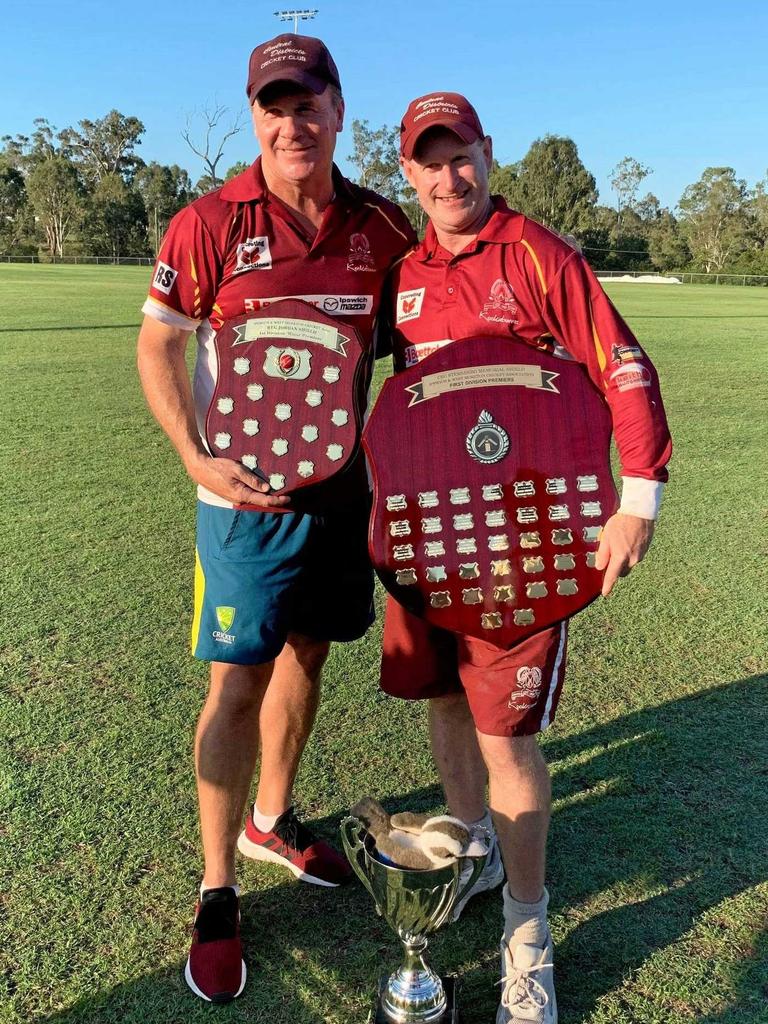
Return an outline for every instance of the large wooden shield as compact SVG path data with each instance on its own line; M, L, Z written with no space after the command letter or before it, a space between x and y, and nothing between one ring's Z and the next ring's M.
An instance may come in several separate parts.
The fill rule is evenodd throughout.
M447 629L480 638L504 649L582 609L600 593L603 575L593 566L600 530L619 503L610 468L611 419L607 405L580 364L536 351L519 340L472 338L447 345L413 367L387 380L362 435L376 489L368 541L373 563L387 590L409 611Z
M339 322L303 300L285 298L260 310L226 321L215 336L219 375L206 418L206 439L212 455L238 460L270 485L274 493L288 493L316 485L345 470L358 450L365 401L366 359L364 343L355 329Z

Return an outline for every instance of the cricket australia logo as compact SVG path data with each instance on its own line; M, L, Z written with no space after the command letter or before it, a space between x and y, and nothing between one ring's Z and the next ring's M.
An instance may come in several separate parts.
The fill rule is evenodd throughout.
M514 293L510 285L503 279L499 278L495 280L490 290L489 297L480 313L480 318L490 322L517 324L517 307Z
M371 252L369 240L365 234L361 233L355 233L350 236L350 251L347 263L347 270L355 272L371 271L375 271L375 262Z
M272 269L272 262L268 236L259 236L252 238L248 238L237 246L237 261L234 273L238 273L254 269Z
M218 624L220 628L218 630L214 630L212 636L218 642L230 645L235 643L236 637L229 632L234 622L236 614L236 608L231 606L216 606L215 611Z
M478 462L489 464L497 463L503 459L509 451L510 443L509 435L504 428L494 422L490 413L483 409L478 418L478 422L467 435L466 442L466 449L469 455Z

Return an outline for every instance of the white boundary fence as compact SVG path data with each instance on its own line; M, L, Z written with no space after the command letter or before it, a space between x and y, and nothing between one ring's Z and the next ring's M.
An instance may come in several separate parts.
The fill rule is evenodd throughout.
M600 270L596 272L600 279L622 278L627 276L635 278L649 275L673 277L684 283L709 284L721 284L768 287L768 275L737 274L658 271L648 270ZM154 257L110 256L93 256L81 255L58 258L53 261L42 261L39 256L15 255L0 255L0 262L9 263L29 263L49 265L122 265L153 266L155 261Z
M661 272L652 270L599 270L595 272L600 279L620 278L628 276L635 278L651 275L677 278L681 283L712 284L718 285L723 284L749 286L768 286L768 275L735 274L715 273L697 273L666 271Z
M63 257L52 260L41 260L37 255L0 255L0 262L11 263L25 263L49 265L65 264L70 265L124 265L153 266L155 261L154 257L108 256L92 256L82 255Z

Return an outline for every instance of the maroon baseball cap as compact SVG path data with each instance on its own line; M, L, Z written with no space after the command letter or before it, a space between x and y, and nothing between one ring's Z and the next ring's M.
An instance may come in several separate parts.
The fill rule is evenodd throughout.
M436 126L445 127L457 135L464 142L469 144L485 137L479 118L474 108L464 96L450 92L434 92L418 98L411 102L403 117L400 128L400 153L406 159L411 159L418 139L425 130Z
M320 39L286 32L256 47L250 57L246 92L251 104L263 88L276 81L288 81L299 85L319 95L330 84L341 90L337 67L324 43Z

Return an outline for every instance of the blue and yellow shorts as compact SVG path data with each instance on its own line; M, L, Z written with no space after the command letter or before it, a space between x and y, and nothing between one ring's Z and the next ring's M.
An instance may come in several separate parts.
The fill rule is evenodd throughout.
M373 576L367 552L368 499L317 516L304 513L275 513L227 509L198 502L194 616L192 628L192 652L198 659L240 664L260 664L273 660L280 652L290 631L318 640L351 641L362 637L373 621Z

